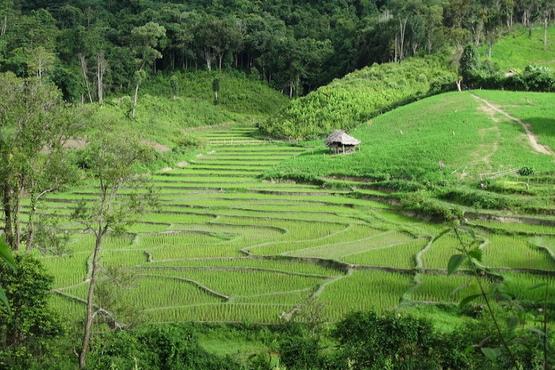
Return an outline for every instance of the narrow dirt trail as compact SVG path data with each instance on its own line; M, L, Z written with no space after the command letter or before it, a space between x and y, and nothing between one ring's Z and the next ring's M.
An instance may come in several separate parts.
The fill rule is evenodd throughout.
M502 115L510 120L515 123L519 124L524 130L530 145L535 152L546 155L554 155L554 152L547 146L539 143L537 136L532 132L530 124L529 124L522 120L511 115L502 109L498 106L474 94L471 94L473 97L482 103L488 108Z

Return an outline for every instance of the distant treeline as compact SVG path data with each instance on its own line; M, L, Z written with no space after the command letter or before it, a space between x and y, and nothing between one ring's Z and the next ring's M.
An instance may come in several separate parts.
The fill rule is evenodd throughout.
M376 63L402 60L409 56L433 53L447 44L461 46L469 43L493 45L500 34L518 22L526 26L537 23L547 26L553 18L555 6L554 0L331 0L325 1L303 0L191 0L183 2L143 0L0 0L0 72L11 71L20 76L34 75L52 80L61 88L67 100L102 101L105 94L122 92L129 93L146 74L178 70L233 68L254 74L290 96L301 95L361 67Z

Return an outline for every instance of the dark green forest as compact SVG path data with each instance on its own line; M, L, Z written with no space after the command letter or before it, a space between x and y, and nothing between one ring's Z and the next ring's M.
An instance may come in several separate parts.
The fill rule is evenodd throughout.
M35 75L52 79L63 92L66 99L74 101L102 101L106 94L130 92L139 80L149 73L202 69L237 69L256 76L290 96L299 96L359 68L376 63L402 60L410 56L435 53L446 45L484 44L493 45L500 34L517 22L529 27L533 22L548 23L553 16L553 0L352 0L306 1L282 0L259 1L237 0L188 1L108 0L39 1L1 0L0 5L0 72L11 71L20 76Z

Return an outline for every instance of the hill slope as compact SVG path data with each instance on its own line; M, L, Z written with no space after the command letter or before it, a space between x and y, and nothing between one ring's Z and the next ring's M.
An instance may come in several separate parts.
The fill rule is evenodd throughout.
M518 27L512 32L502 37L494 46L492 50L492 60L504 71L512 69L523 69L528 65L532 64L550 67L555 67L555 27L548 28L548 46L546 50L544 47L544 31L543 27L533 27L530 34L528 28ZM487 56L487 48L482 49L483 57Z
M441 59L437 57L415 58L407 60L402 63L389 63L368 67L350 74L301 98L294 101L286 108L260 125L263 132L275 137L301 139L318 137L327 134L334 129L351 129L368 119L388 109L429 94L431 90L438 89L444 84L454 83L456 76L445 67Z
M150 141L153 141L173 149L181 140L185 129L202 126L208 126L229 123L254 123L277 111L287 103L287 98L264 83L240 73L201 72L179 73L174 75L178 88L174 98L169 75L159 75L146 82L140 92L136 119L131 121L128 117L131 100L129 96L118 97L108 100L105 105L95 108L95 118L102 121L114 121L116 127L124 132L132 132ZM212 82L216 78L220 80L220 99L217 105L213 103Z
M285 162L266 174L271 178L289 178L316 181L328 181L334 177L355 177L364 179L378 187L387 187L399 190L432 189L438 197L449 199L468 197L473 198L462 202L467 205L481 203L478 208L509 208L513 206L538 207L554 207L553 202L543 188L537 192L529 187L528 194L537 197L532 200L525 197L491 200L496 204L487 204L495 194L480 190L480 184L485 181L493 183L500 177L514 177L515 182L521 182L516 172L525 167L531 169L537 174L552 175L555 159L552 146L555 133L554 111L551 102L555 94L501 92L497 91L477 91L473 92L443 94L425 99L384 114L354 130L353 135L362 141L360 151L351 155L343 156L330 155L322 142L313 142L311 152Z

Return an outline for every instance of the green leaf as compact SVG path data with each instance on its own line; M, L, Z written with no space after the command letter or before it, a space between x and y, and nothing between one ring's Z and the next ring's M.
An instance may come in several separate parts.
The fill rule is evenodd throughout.
M10 267L15 269L15 261L10 248L4 241L3 239L0 239L0 258L4 260Z
M460 303L459 306L461 309L473 301L482 296L481 294L476 294L465 297Z
M456 254L458 255L454 255L449 259L447 270L449 275L453 274L456 270L457 271L466 258L465 256L461 254Z
M9 302L4 290L1 287L0 290L0 304L4 306L5 309L9 312L10 312Z
M483 253L481 249L477 248L474 248L468 252L468 255L479 262L483 261L482 260Z
M481 348L482 353L491 361L493 362L496 361L500 354L500 350L497 348L492 348L485 347Z

